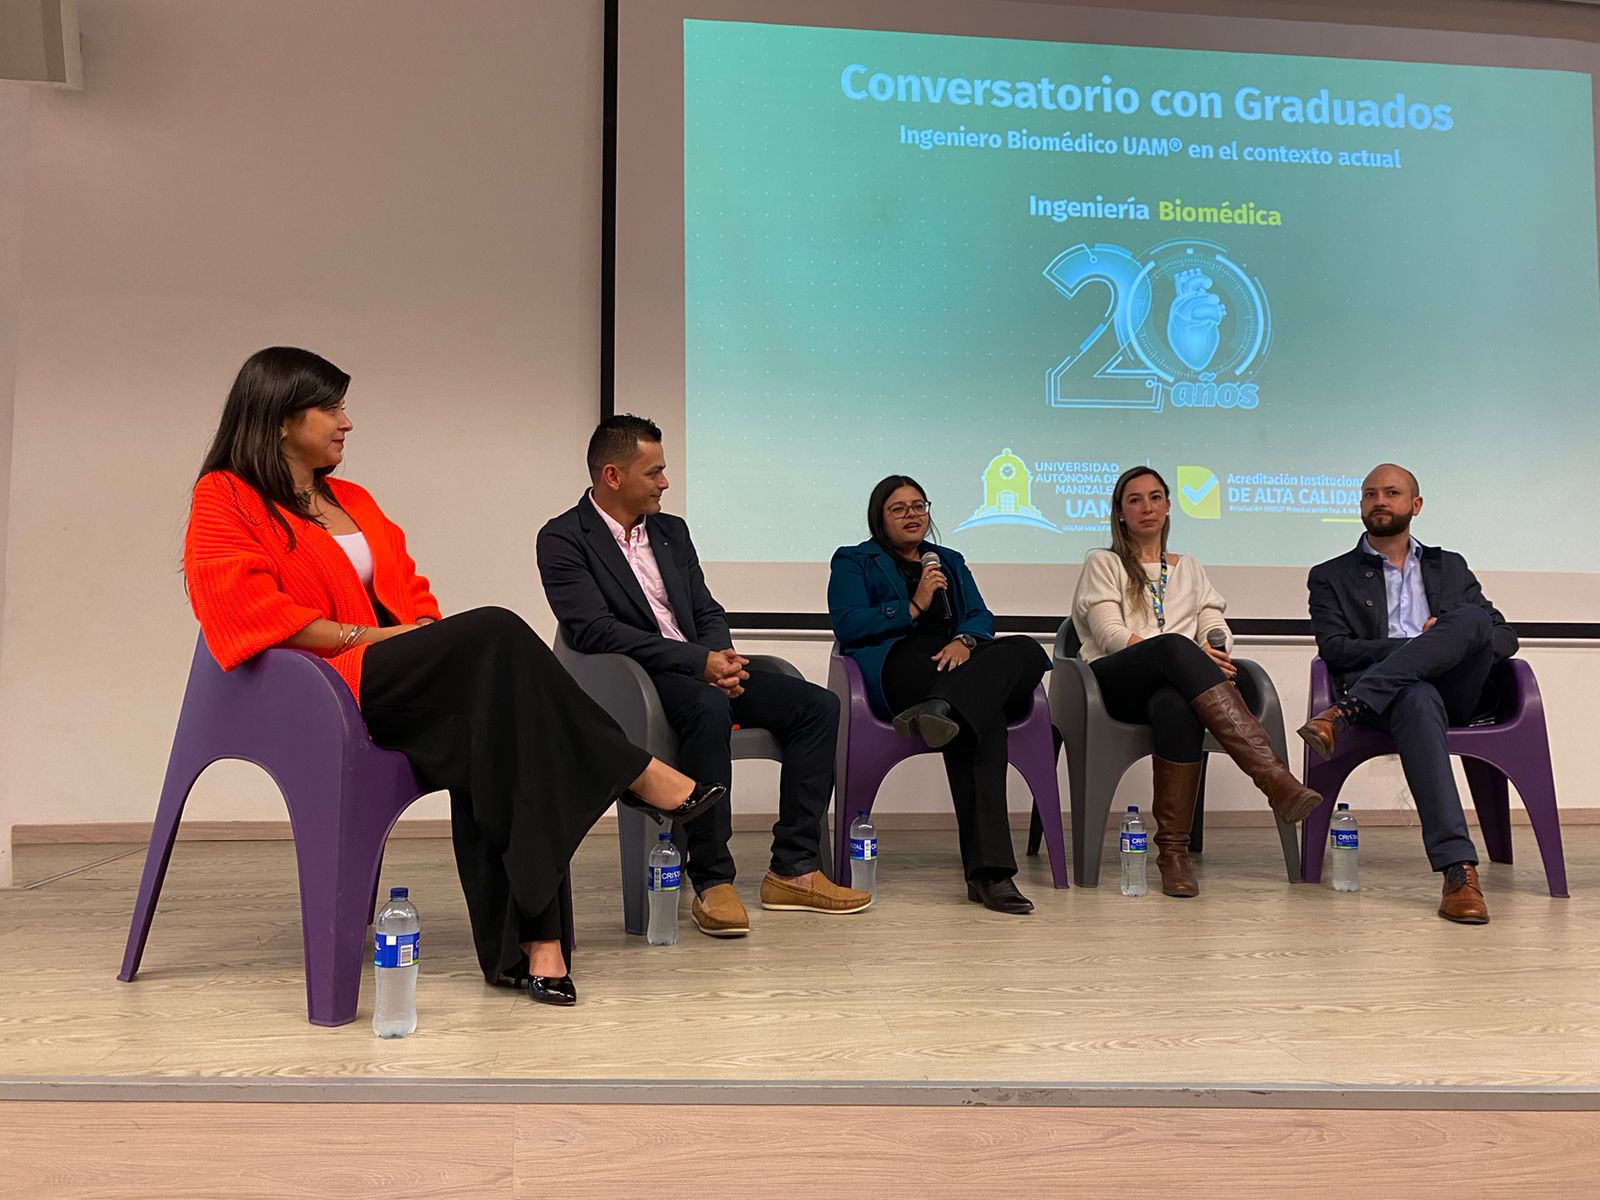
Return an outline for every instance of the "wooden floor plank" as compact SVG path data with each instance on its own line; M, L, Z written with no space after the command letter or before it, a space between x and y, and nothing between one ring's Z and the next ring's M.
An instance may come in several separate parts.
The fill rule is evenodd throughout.
M76 861L82 868L27 890L0 893L0 1074L19 1076L370 1078L821 1080L890 1081L1595 1085L1600 1073L1600 826L1566 831L1573 899L1550 899L1527 831L1517 831L1520 863L1483 868L1493 924L1459 927L1436 918L1438 878L1427 871L1415 830L1363 830L1363 891L1353 895L1285 883L1270 830L1214 830L1201 861L1202 897L1124 899L1112 886L1054 892L1042 859L1024 859L1019 883L1039 907L1030 918L1003 917L966 902L952 832L898 832L884 839L879 903L848 919L761 911L754 899L767 848L758 834L735 835L754 933L735 942L703 938L685 919L678 946L658 949L621 933L614 840L592 836L575 860L580 1004L570 1011L541 1008L478 977L448 843L416 839L391 843L383 882L409 884L424 914L419 1033L396 1043L370 1036L371 978L364 978L358 1022L332 1031L306 1024L294 857L287 842L180 843L137 982L114 981L143 854L100 861L95 847L18 847L19 872Z

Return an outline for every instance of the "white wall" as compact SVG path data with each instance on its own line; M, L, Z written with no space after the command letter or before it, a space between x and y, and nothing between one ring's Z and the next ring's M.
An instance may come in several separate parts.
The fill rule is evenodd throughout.
M382 0L88 0L81 6L86 83L84 92L31 91L22 170L24 201L9 570L0 658L0 830L15 824L150 818L195 635L178 570L188 489L234 371L255 348L279 342L312 346L352 373L349 475L371 487L402 526L449 608L499 602L549 626L532 563L532 535L544 517L572 503L586 481L580 453L596 415L602 20L598 2L486 0L447 4ZM211 818L281 817L281 803L247 767L218 767L196 788L189 815ZM0 85L6 105L15 105L21 85Z
M23 192L21 172L0 168L0 622L3 622L6 575L6 553L12 453L12 434L17 341L16 333L21 297L20 261L22 244ZM0 84L0 165L22 161L28 96L24 89ZM0 888L11 885L11 840L4 801L0 799ZM0 660L5 645L0 639Z
M147 820L152 813L195 632L177 570L188 487L234 370L252 350L278 341L311 346L354 374L349 476L370 485L401 525L448 609L502 602L551 630L532 562L532 533L584 486L580 452L596 414L602 23L600 0L228 0L83 0L84 91L0 89L0 498L7 496L0 640L0 887L8 880L11 824ZM1559 648L1531 652L1553 710L1558 780L1567 807L1585 806L1595 649ZM213 819L281 817L277 795L247 767L217 767L197 787L189 815ZM936 763L909 763L890 781L889 808L945 811L949 801ZM1283 685L1288 712L1303 711L1305 647L1258 652ZM761 643L823 679L824 643ZM1363 801L1392 804L1395 773L1379 767L1362 781ZM1212 793L1218 807L1259 803L1222 770ZM772 806L765 792L742 807Z

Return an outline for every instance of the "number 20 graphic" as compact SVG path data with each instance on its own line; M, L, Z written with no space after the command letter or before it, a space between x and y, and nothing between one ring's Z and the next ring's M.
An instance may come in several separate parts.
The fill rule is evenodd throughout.
M1155 374L1131 348L1136 334L1150 314L1153 292L1148 278L1151 264L1142 264L1121 246L1080 243L1054 258L1042 272L1065 297L1072 298L1088 285L1103 285L1110 294L1104 317L1074 351L1047 373L1047 401L1053 407L1160 410L1163 398ZM1064 387L1070 375L1076 382Z

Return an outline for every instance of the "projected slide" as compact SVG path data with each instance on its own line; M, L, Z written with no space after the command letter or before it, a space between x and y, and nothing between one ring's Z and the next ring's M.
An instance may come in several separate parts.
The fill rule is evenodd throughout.
M1303 566L1354 543L1359 478L1377 460L1412 465L1437 509L1430 537L1463 546L1480 569L1571 571L1571 520L1598 513L1589 473L1600 363L1590 78L1575 72L1123 47L687 20L684 24L685 406L689 513L708 561L812 561L863 535L866 491L883 473L907 471L926 485L944 538L979 563L1064 563L1105 542L1109 488L1122 468L1149 461L1170 481L1182 545L1216 564ZM1528 520L1532 498L1563 521Z

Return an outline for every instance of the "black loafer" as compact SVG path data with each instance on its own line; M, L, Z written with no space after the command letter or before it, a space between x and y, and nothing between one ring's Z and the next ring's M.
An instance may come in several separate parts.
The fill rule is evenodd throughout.
M535 1002L557 1006L568 1007L575 1005L577 1000L576 990L570 974L558 978L535 975L531 976L528 987L530 999Z
M618 798L618 803L652 817L659 824L664 824L668 821L687 822L705 814L727 796L727 789L724 785L699 783L684 802L674 809L664 810L649 804L630 790L625 790Z
M968 880L968 897L970 901L982 903L987 909L1013 915L1023 915L1033 912L1034 904L1020 893L1010 877L996 880Z
M940 749L958 736L960 727L954 711L945 700L932 699L919 703L893 717L893 727L902 736L918 736L932 749Z

